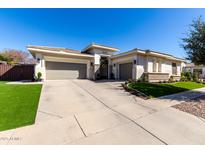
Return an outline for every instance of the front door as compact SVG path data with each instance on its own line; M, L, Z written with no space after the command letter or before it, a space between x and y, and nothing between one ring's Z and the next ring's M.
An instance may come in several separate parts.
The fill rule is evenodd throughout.
M177 68L176 63L172 63L172 73L173 75L177 75Z

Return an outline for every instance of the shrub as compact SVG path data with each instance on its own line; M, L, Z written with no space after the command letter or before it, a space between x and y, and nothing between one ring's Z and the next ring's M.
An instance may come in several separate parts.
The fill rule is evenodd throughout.
M186 79L189 81L193 80L192 79L192 75L191 72L185 72L185 74L184 74Z
M193 77L193 81L196 82L200 82L199 79L199 74L198 73L194 73L192 79Z
M128 79L128 83L132 83L133 81L133 79Z
M138 83L142 82L139 78L137 81Z
M40 80L42 76L42 73L40 72L37 73L37 78Z
M101 77L99 73L97 73L96 78L96 79L100 79L100 77Z
M42 79L41 80L42 74L43 73L39 72L38 71L37 76L34 76L34 81L41 81Z
M148 77L144 75L142 75L141 78L142 82L148 82Z
M173 76L170 76L169 81L170 83L174 82L174 80Z
M144 78L142 77L138 79L137 82L145 82Z
M187 81L185 76L181 76L180 81Z
M181 75L181 81L191 81L192 80L192 76L191 72L182 72Z

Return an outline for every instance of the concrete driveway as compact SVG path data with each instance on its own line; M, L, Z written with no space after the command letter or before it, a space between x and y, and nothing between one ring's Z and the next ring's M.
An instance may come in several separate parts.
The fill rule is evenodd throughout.
M96 82L85 80L63 80L59 81L45 81L43 87L35 125L25 127L0 133L0 137L2 136L10 138L8 141L1 142L4 144L205 144L205 121L187 113L182 112L171 107L173 105L178 103L182 100L164 99L155 99L151 101L145 101L126 92L122 89L119 82L106 81Z

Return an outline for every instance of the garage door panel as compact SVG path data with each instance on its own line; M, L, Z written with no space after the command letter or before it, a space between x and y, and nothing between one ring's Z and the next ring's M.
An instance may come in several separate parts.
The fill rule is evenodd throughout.
M134 64L130 63L123 63L125 64L120 64L119 67L120 79L125 80L132 79L132 65Z
M85 79L86 77L86 64L71 63L57 62L46 62L46 78L50 80L61 79Z

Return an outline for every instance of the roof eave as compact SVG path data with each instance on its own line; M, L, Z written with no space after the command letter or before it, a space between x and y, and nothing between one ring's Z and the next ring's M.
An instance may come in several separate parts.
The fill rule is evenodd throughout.
M178 58L171 55L159 53L150 51L146 52L147 55L154 55L166 58L171 60L182 61L180 62L185 62L185 60L183 59Z
M135 53L144 54L145 56L148 55L157 55L161 57L167 58L167 59L179 61L184 62L186 62L186 60L182 59L169 55L158 53L146 50L141 50L136 48L127 52L122 53L117 55L115 55L111 57L112 59L128 55Z
M84 52L90 49L97 48L104 49L114 52L116 52L120 50L117 48L109 47L95 44L92 44L88 46L81 51Z
M114 55L111 57L112 59L125 56L135 53L146 54L144 53L146 52L142 51L136 49L135 49L125 52L115 55Z
M83 57L92 58L95 56L91 55L88 55L80 53L69 53L61 51L48 50L40 49L33 48L29 47L27 47L28 51L34 56L35 53L47 53L59 55L65 55L70 56L68 55L72 56Z

